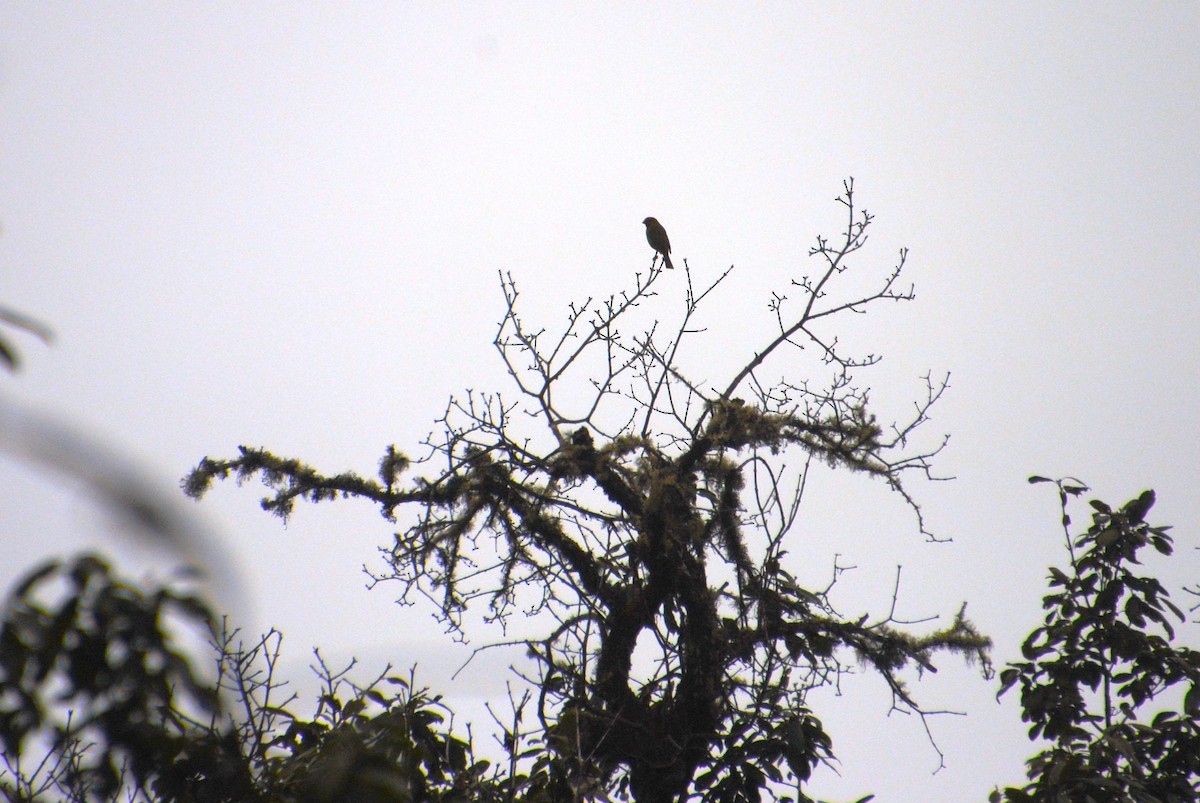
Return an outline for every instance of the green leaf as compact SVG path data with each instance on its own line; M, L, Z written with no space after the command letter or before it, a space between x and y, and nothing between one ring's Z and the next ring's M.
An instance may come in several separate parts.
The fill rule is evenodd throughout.
M1151 536L1150 541L1151 545L1161 554L1169 556L1173 551L1173 547L1170 539L1162 536Z
M1115 543L1121 534L1120 529L1114 526L1108 526L1101 531L1096 537L1096 543L1102 547L1108 547Z
M1137 499L1132 500L1125 505L1122 511L1131 523L1137 524L1143 522L1146 514L1153 506L1156 500L1156 496L1154 490L1147 490L1142 492Z
M1000 689L997 694L997 697L1001 696L1007 692L1017 681L1021 676L1021 672L1017 669L1011 668L1000 671Z
M1106 737L1106 741L1113 746L1130 762L1136 764L1138 760L1136 752L1127 740L1114 733L1109 733Z
M1195 716L1200 715L1200 685L1193 683L1189 688L1188 692L1185 694L1183 706L1185 712L1190 716Z
M1114 609L1116 603L1120 598L1123 593L1125 588L1124 583L1119 580L1113 580L1106 586L1101 591L1098 595L1094 604L1094 608L1107 611Z

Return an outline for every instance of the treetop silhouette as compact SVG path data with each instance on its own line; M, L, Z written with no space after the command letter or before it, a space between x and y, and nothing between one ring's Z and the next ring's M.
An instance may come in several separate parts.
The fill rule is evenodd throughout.
M234 459L204 459L184 482L187 493L199 498L217 478L258 476L270 488L263 508L287 518L298 500L366 499L403 527L383 553L388 567L373 579L398 584L400 601L431 598L440 617L462 633L470 613L503 626L518 612L536 670L527 678L537 691L534 732L556 751L559 790L576 797L599 786L624 790L640 801L673 801L692 787L706 799L731 800L783 782L800 786L831 753L831 739L806 703L810 690L833 683L853 660L870 668L888 685L897 706L922 713L900 674L906 666L934 672L935 653L953 651L988 668L988 640L959 612L944 628L918 635L886 616L843 615L830 603L829 588L805 589L788 567L803 546L793 542L808 473L822 465L879 479L915 513L915 529L930 537L906 477L932 477L932 461L946 441L922 451L913 437L948 384L929 378L909 420L879 424L855 376L880 360L847 352L832 329L838 319L914 298L913 288L899 289L907 250L866 295L839 296L839 279L857 265L873 217L856 206L852 179L839 199L848 221L836 241L819 238L810 252L819 269L770 301L778 331L748 355L734 373L715 385L695 378L683 363L703 356L699 312L733 269L698 289L685 261L686 302L680 323L666 332L657 319L638 327L638 311L657 294L661 265L636 275L632 290L570 306L565 328L554 334L525 322L513 275L500 275L506 308L493 343L516 388L513 395L469 391L452 399L418 460L388 446L374 479L354 473L325 474L299 461L243 445ZM790 375L786 355L813 354L831 377L827 383Z

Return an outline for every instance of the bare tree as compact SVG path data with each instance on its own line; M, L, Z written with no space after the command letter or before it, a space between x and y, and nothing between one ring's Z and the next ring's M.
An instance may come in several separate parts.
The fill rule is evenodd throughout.
M494 344L516 387L515 397L470 392L451 400L414 478L401 479L414 465L391 446L374 480L350 473L331 476L260 449L243 448L235 460L204 459L186 481L188 493L199 497L217 477L260 475L271 491L263 507L285 517L298 499L364 498L378 504L389 522L404 508L412 517L385 552L388 569L375 577L399 584L401 600L428 595L448 623L462 630L469 612L501 623L517 611L543 630L525 643L535 663L536 730L554 754L560 794L582 799L605 793L646 801L754 799L771 784L793 785L797 798L816 764L831 757L831 739L806 703L809 690L830 684L853 661L871 668L889 686L897 706L924 714L900 676L905 666L932 671L936 651L955 651L988 667L988 641L959 613L945 629L916 635L886 616L844 616L829 602L828 589L805 589L786 568L809 471L821 465L877 477L914 511L914 529L930 537L905 478L931 478L932 460L946 441L924 451L909 443L947 385L929 378L910 418L885 428L877 422L855 377L879 358L848 353L831 330L834 321L915 296L900 285L906 250L866 294L839 297L839 283L865 244L873 216L856 207L852 179L839 198L848 222L835 242L820 237L810 251L820 268L790 285L796 301L777 293L769 304L778 328L731 376L714 386L693 378L682 366L691 349L702 348L697 313L731 272L699 290L689 284L682 323L666 334L655 320L637 327L641 306L656 293L661 268L637 275L631 291L571 306L565 329L555 335L524 322L513 276L500 276L506 305ZM828 379L768 375L798 349L818 356Z

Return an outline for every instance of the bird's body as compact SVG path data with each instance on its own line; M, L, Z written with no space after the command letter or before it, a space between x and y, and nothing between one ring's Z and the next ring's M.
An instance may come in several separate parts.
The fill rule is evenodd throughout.
M643 222L646 228L646 237L648 242L655 251L662 255L665 265L669 270L674 268L670 257L671 247L667 233L662 225L654 217L646 217Z

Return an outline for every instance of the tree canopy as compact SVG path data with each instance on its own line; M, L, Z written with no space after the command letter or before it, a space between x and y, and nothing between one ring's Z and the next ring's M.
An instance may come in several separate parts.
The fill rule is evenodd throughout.
M665 276L656 263L620 293L571 305L563 329L553 332L525 320L515 277L501 273L504 310L493 344L512 381L508 391L455 395L418 452L387 446L374 475L326 472L263 448L242 446L233 458L204 458L183 484L198 499L221 478L264 482L263 508L285 519L299 503L360 498L376 505L394 534L374 581L399 587L402 601L421 601L458 636L487 644L513 615L535 634L521 638L531 662L499 733L505 757L481 756L436 693L388 667L364 685L315 654L321 692L312 715L301 714L277 673L282 633L249 640L181 583L145 587L127 582L99 555L52 562L31 572L7 598L0 638L0 745L8 771L0 786L9 800L332 801L810 801L809 779L836 751L812 695L859 666L888 689L894 707L927 718L914 687L949 654L975 664L991 679L990 641L965 616L966 603L936 626L919 629L885 614L837 609L828 586L807 588L795 567L810 558L800 537L809 477L815 471L850 472L873 479L908 506L912 534L932 541L912 481L930 479L946 438L922 433L949 380L924 377L909 419L880 423L862 379L881 358L848 350L838 338L839 321L916 297L901 281L908 251L878 269L863 254L873 217L857 205L852 180L839 198L846 224L836 238L818 237L809 254L817 268L770 299L774 330L715 381L706 313L732 272L698 288L686 260L678 260L687 283L682 318L670 328L646 313ZM1094 500L1092 526L1073 534L1068 506L1087 489L1076 481L1057 480L1070 569L1050 568L1045 620L1023 645L1023 660L1000 671L1000 695L1017 688L1031 739L1048 745L1028 763L1028 785L993 791L993 801L1197 800L1200 762L1200 653L1173 643L1184 615L1157 579L1135 573L1140 549L1173 552L1168 528L1147 524L1152 491L1117 509ZM186 645L188 635L204 634L216 655L209 666ZM711 328L738 324L715 315Z
M400 583L402 599L423 594L436 600L439 614L454 629L476 605L498 621L518 611L544 628L526 647L537 662L535 728L563 759L560 796L611 788L640 801L671 801L693 790L707 800L752 798L782 782L797 795L817 764L830 756L830 737L806 702L811 689L831 683L848 661L870 666L892 691L897 706L922 711L900 675L908 665L932 672L937 652L956 652L988 668L987 641L960 612L934 632L913 633L888 618L838 612L824 589L804 589L788 567L808 473L819 466L869 475L907 501L918 532L925 532L920 508L905 481L909 475L928 477L943 440L931 450L914 449L915 433L947 385L927 378L910 420L880 425L858 380L880 357L849 353L837 340L836 319L915 298L900 282L908 252L875 274L873 291L847 295L839 283L852 270L872 275L862 255L873 216L857 207L852 181L839 199L847 218L838 238L819 237L809 253L819 267L771 299L776 332L749 353L731 376L712 384L694 378L684 366L701 343L700 311L731 273L700 289L689 284L683 319L667 332L656 318L638 328L638 309L656 293L662 268L636 275L632 290L571 306L565 327L555 334L524 321L516 280L501 275L506 308L494 341L516 393L470 393L453 399L418 461L389 447L374 479L348 473L331 475L264 449L243 447L236 458L203 460L186 482L187 493L200 497L215 478L259 476L272 489L263 506L286 518L297 501L348 497L372 500L388 520L406 522L386 554L391 571L376 578ZM811 354L829 381L793 375L789 364Z

